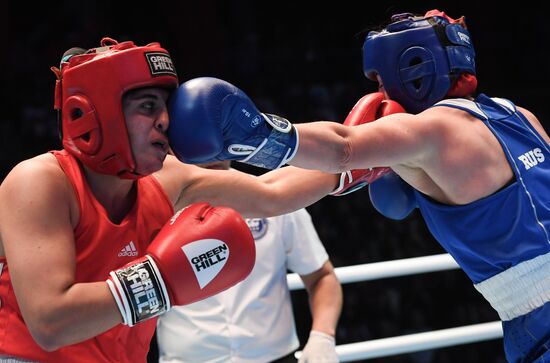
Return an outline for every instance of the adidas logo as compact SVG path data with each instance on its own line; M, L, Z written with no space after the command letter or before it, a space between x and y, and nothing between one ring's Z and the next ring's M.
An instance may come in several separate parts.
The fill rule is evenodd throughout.
M136 257L138 254L137 250L133 242L134 241L130 241L125 247L121 249L122 250L118 253L118 257L124 257L128 256L132 257Z

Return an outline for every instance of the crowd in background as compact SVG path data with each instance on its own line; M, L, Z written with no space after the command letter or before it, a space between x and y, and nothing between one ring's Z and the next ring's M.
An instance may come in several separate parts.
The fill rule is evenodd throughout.
M375 85L365 79L361 67L361 47L365 29L381 23L393 13L408 9L401 6L350 3L321 7L315 2L272 4L265 8L252 1L159 3L149 8L127 7L122 4L60 2L40 14L29 13L22 3L8 2L0 26L5 37L2 64L3 112L0 121L0 175L2 179L17 162L47 150L60 148L53 98L55 77L48 67L57 65L64 50L74 46L94 48L103 36L142 43L158 41L172 53L181 82L201 75L222 78L239 86L255 101L261 110L281 115L297 123L310 120L328 120L342 122L357 99L375 90ZM336 338L338 344L342 344L498 320L498 316L475 290L461 270L449 271L344 285L344 307ZM447 6L433 4L455 17L465 14L477 51L479 90L489 95L508 98L534 112L548 130L549 107L545 97L549 75L544 44L549 38L549 30L542 20L542 2L534 2L521 15L505 8L491 9L489 5ZM377 213L370 204L367 190L363 189L345 197L327 197L308 208L335 267L443 253L443 249L431 237L417 211L403 221L388 220ZM486 342L372 360L372 362L418 363L477 362L504 363L501 341ZM307 340L309 321L306 292L296 290L292 295L298 329L302 344ZM430 3L409 3L413 11L429 10ZM263 171L235 165L239 169L255 173Z

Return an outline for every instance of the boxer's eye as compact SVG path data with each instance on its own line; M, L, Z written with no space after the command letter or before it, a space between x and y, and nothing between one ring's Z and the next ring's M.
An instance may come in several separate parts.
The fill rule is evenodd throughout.
M155 110L156 108L157 107L155 102L145 102L140 105L140 106L142 109L149 110Z

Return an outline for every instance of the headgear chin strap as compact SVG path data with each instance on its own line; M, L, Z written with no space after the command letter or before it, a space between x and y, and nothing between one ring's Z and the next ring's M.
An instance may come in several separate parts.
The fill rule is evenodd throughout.
M431 10L423 17L416 17L410 14L399 14L392 17L392 23L380 32L370 31L363 46L363 70L367 78L376 81L378 74L388 96L402 105L408 112L415 113L421 112L447 96L452 87L453 94L465 96L463 89L457 89L456 86L464 86L464 90L473 91L477 83L475 76L475 53L469 34L462 18L456 20L437 10ZM464 74L469 74L469 77L460 77ZM461 78L461 83L456 82Z
M136 167L130 144L122 106L122 98L125 93L131 90L144 87L159 87L174 89L178 86L177 74L169 54L159 43L151 43L145 46L137 46L131 41L119 43L111 38L102 38L101 47L81 52L66 52L62 60L60 69L52 68L58 77L55 89L55 109L61 111L62 139L64 148L92 170L103 174L116 175L122 178L135 179L142 176L135 173Z

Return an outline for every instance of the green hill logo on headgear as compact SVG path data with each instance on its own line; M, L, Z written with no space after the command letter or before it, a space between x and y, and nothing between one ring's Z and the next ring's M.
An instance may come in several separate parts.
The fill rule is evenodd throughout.
M169 54L161 52L147 52L145 54L152 76L163 75L169 75L176 76L175 68Z

